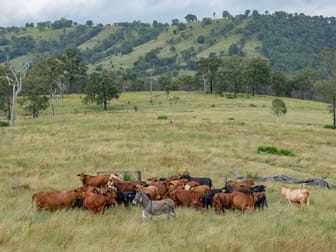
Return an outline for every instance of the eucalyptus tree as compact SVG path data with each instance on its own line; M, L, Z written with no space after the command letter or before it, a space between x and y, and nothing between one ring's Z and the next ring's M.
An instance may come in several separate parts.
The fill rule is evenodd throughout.
M57 59L60 64L63 68L63 80L66 86L66 91L70 94L76 92L80 92L82 87L80 86L80 82L84 79L86 78L87 67L81 64L82 60L81 56L80 56L79 52L74 49L70 48L68 48L65 53L65 54L59 56Z
M12 87L12 102L10 110L10 126L15 126L15 113L17 97L20 92L21 92L22 88L22 83L30 64L28 63L25 65L22 71L18 71L15 66L13 66L8 58L5 64L6 71L4 71L2 77L6 79L10 87L11 85Z
M273 93L273 95L278 96L285 96L290 97L291 93L291 89L289 87L289 81L287 76L284 72L280 71L272 71L271 78L271 85Z
M0 110L5 114L9 121L10 120L11 110L11 90L10 86L5 78L0 78ZM5 76L6 71L8 71L5 67L1 66L0 67L0 76Z
M112 98L118 99L121 93L120 89L120 85L117 81L115 77L108 73L99 73L95 72L90 74L85 87L85 92L86 96L82 99L84 103L91 103L95 102L98 106L103 105L104 110L106 110L110 100L114 99Z
M235 97L236 97L238 93L242 91L246 84L246 81L245 68L246 70L244 58L237 56L232 56L230 57L224 58L224 60L222 66L219 71L220 76L223 81L226 85L228 90L229 91L233 92Z
M62 81L62 74L63 70L62 66L56 59L44 57L38 57L33 66L29 71L27 75L27 86L28 90L24 92L26 97L26 101L30 103L28 110L33 114L33 118L37 116L40 109L45 109L49 106L47 104L48 100L44 97L49 94L51 105L52 113L53 117L55 114L54 97L59 87L59 82Z
M205 58L200 58L197 65L197 75L202 77L201 78L204 82L204 92L207 92L206 87L206 83L208 82L210 86L209 89L210 94L212 94L214 90L215 83L217 74L218 74L218 71L222 64L222 59L215 55L210 55L209 57Z
M270 85L271 81L271 69L267 61L268 60L266 60L259 57L257 58L246 59L244 60L247 61L246 67L246 71L247 85L250 89L253 97L261 88L266 89L266 87Z
M297 97L303 99L312 99L314 96L316 92L316 85L317 81L321 80L323 75L321 71L319 70L306 68L299 71L294 75L292 79L294 91L297 93Z
M328 80L322 83L320 87L321 87L322 94L326 97L325 98L329 100L331 104L331 109L333 116L333 127L336 128L336 52L328 48L325 48L321 53L321 60L325 67L328 76Z
M288 113L287 112L287 108L285 102L281 99L277 98L272 101L272 106L271 108L275 116L276 120L276 122L279 122L280 115Z

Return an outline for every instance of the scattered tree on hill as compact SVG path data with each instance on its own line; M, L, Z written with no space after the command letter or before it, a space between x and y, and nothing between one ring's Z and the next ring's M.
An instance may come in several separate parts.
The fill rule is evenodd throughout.
M271 108L275 116L276 120L276 122L279 122L280 115L282 114L286 114L287 112L287 110L286 105L282 99L277 98L272 101L272 106Z
M100 73L94 72L89 76L85 89L86 96L83 98L83 102L86 103L96 102L97 105L103 105L104 110L107 110L108 102L114 98L118 99L120 95L120 89L119 85L113 77L114 76L108 75L105 73Z
M91 20L87 20L86 23L87 26L93 26L93 21Z
M185 16L185 19L187 23L192 23L197 21L197 19L196 15L190 14L189 14Z
M233 18L232 17L232 15L226 10L225 9L222 13L222 17L225 19Z
M173 19L172 22L171 26L172 24L172 26L176 26L180 23L179 20L180 19Z

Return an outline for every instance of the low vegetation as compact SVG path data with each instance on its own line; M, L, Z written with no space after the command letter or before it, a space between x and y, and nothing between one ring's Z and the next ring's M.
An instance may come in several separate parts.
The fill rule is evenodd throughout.
M271 146L259 146L258 149L258 153L267 153L280 155L289 156L294 156L294 154L291 150L283 149L278 149L277 147Z
M323 128L330 120L325 103L283 98L289 110L280 123L276 123L270 108L273 97L263 96L242 96L232 99L226 97L199 93L171 92L170 96L179 98L179 102L171 103L164 92L154 92L155 98L150 103L150 92L123 93L118 100L112 100L107 110L103 111L94 105L82 104L80 95L65 95L64 100L55 95L55 117L48 111L41 111L39 117L33 120L26 116L22 108L18 106L15 127L0 127L0 220L0 246L2 251L100 251L104 250L125 251L302 251L331 251L335 250L336 226L334 211L336 207L335 190L306 185L311 194L311 205L300 210L298 206L289 207L280 194L280 184L276 182L265 182L268 208L249 214L227 211L222 215L216 215L213 209L197 211L189 208L176 208L176 220L167 221L165 216L158 216L152 221L141 222L141 208L133 206L129 210L120 205L107 210L104 215L97 215L77 209L52 212L37 212L30 201L34 192L72 189L82 185L77 175L81 172L94 175L99 171L141 170L143 181L152 176L165 177L186 171L192 176L204 176L212 178L215 188L223 186L225 177L232 180L229 170L252 177L264 177L283 174L298 178L325 177L332 185L336 184L335 148L336 142L333 130ZM296 156L270 155L260 155L255 151L260 146L279 146L293 152ZM170 120L158 120L159 115L166 115ZM297 188L302 185L289 184L289 188ZM135 112L134 103L139 109Z

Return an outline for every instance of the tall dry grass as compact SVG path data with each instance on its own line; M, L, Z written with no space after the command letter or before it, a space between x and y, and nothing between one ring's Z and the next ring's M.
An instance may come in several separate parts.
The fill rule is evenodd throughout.
M176 220L167 221L164 216L159 216L152 222L141 223L141 209L137 207L126 209L122 206L108 209L105 215L96 215L76 209L64 211L38 213L32 206L31 197L34 192L69 189L82 185L76 173L82 172L93 174L102 170L141 170L144 180L151 176L167 176L187 171L194 176L208 176L212 178L216 188L222 186L225 177L231 178L230 169L244 175L248 173L264 177L283 174L300 178L326 177L331 184L336 182L335 148L336 144L335 131L322 127L332 121L324 103L284 99L288 109L288 114L280 118L280 123L276 123L270 109L272 97L252 97L242 96L236 99L194 93L172 92L168 100L164 93L155 93L153 103L149 103L149 93L124 93L118 101L113 101L108 112L101 111L94 106L82 105L79 96L67 96L63 108L58 99L54 119L47 110L38 119L32 120L19 113L15 128L0 128L0 238L1 251L173 251L334 251L336 243L335 191L307 185L312 194L312 205L302 211L297 207L288 207L280 195L278 182L266 182L269 207L262 212L242 215L237 212L227 211L224 216L217 216L212 209L199 211L178 207ZM256 149L261 145L270 145L294 151L295 157L258 154ZM168 120L157 119L164 114Z

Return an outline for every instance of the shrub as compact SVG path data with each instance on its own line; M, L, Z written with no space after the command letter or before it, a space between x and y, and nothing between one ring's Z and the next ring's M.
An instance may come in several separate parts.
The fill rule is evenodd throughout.
M260 178L259 177L257 173L253 174L252 172L247 172L246 175L247 178L256 179Z
M156 118L159 120L166 120L169 118L167 117L169 116L161 115Z
M204 44L206 39L204 35L200 35L197 39L197 42L200 44Z
M132 175L129 173L124 173L123 176L123 180L126 181L133 181Z
M335 125L324 125L324 128L329 129L336 129L334 126Z
M4 127L9 126L9 121L0 121L0 127Z
M288 156L294 156L294 154L291 150L283 149L277 149L276 147L272 146L259 146L257 150L259 152L257 153L263 152L272 154Z

